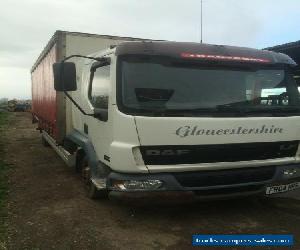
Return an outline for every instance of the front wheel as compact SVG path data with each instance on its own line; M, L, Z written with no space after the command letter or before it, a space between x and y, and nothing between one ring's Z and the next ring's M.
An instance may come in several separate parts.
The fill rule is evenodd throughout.
M84 185L87 197L91 198L92 199L103 199L108 197L108 192L106 189L102 190L97 189L94 183L92 182L91 177L91 171L90 167L88 163L88 160L86 156L84 156L80 161L78 165Z

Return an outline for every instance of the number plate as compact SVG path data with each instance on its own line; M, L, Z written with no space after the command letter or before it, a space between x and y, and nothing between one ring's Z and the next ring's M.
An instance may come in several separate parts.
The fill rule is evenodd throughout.
M290 191L295 189L300 188L300 182L296 182L294 183L287 184L285 185L271 186L266 188L266 194L268 195L272 194L285 192Z

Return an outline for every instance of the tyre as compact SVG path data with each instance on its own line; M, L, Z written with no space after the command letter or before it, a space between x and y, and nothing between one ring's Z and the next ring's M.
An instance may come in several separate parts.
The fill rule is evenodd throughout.
M88 197L92 199L104 199L108 197L108 192L105 188L105 190L98 190L94 184L91 179L91 170L89 166L87 157L85 156L81 159L79 159L79 161L77 165L77 169L81 174L82 179L84 184L85 191L87 196Z

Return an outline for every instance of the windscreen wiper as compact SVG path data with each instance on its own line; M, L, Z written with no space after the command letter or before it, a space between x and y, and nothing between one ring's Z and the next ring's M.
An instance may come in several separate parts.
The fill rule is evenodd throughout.
M224 105L218 105L216 106L216 110L220 112L232 112L240 114L243 114L248 111L245 107L238 106L226 104Z
M243 114L254 114L260 113L260 115L268 115L277 116L286 113L286 115L290 115L292 112L300 114L300 107L288 107L284 106L280 107L276 106L253 106L255 107L247 106L235 106L225 105L216 106L219 110L237 112Z
M220 105L215 106L218 108L236 107L245 106L246 106L250 105L250 101L246 100L247 101L242 101L229 103Z
M200 115L201 115L201 112L204 115L210 114L214 114L218 111L217 110L216 108L206 108L188 109L177 109L159 108L155 108L151 109L144 109L140 110L142 114L143 113L146 113L157 116L185 116L190 117L192 113L194 116L195 114Z

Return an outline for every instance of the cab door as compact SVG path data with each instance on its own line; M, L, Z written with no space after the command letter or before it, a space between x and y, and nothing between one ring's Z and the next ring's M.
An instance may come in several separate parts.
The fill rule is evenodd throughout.
M90 73L88 87L87 89L88 93L88 97L91 108L94 112L95 116L86 116L84 126L84 132L89 138L92 141L94 148L99 160L109 165L109 147L111 142L112 128L112 118L109 114L109 108L111 100L110 96L111 90L111 68L110 59L105 62L96 62L90 65Z

